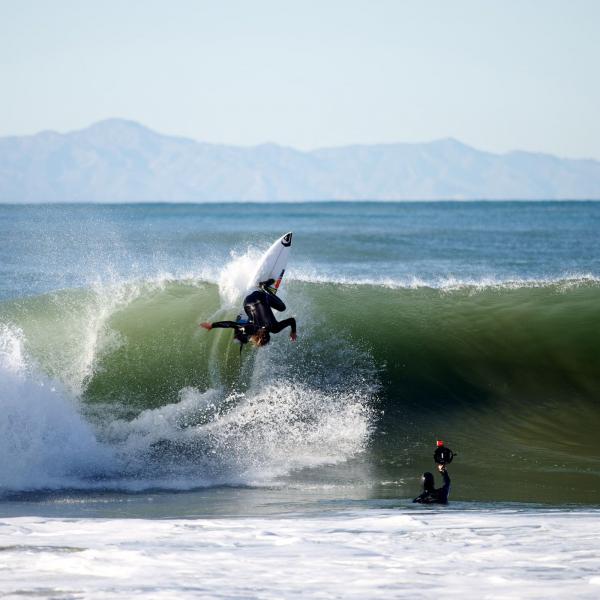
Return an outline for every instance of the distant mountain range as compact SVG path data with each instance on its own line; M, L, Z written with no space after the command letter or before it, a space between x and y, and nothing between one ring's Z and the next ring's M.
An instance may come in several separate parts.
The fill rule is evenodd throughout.
M159 202L355 200L600 199L600 161L563 159L549 155L516 151L500 155L479 151L453 139L417 144L356 145L305 152L273 144L239 147L204 143L184 138L162 135L131 121L112 119L96 123L86 129L65 134L47 131L31 136L0 138L0 203L49 202Z

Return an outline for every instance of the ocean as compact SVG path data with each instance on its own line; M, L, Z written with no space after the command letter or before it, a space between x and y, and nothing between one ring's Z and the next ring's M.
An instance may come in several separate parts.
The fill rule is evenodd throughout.
M76 598L287 598L394 597L545 598L559 595L595 599L600 593L600 454L600 202L447 202L439 203L321 202L289 204L0 205L0 594L9 597ZM298 323L298 342L280 333L267 348L239 350L228 330L200 330L199 322L234 318L241 305L246 279L263 251L287 230L295 232L291 258L280 294ZM437 438L453 449L451 503L446 507L414 506L422 471L433 470L432 456Z

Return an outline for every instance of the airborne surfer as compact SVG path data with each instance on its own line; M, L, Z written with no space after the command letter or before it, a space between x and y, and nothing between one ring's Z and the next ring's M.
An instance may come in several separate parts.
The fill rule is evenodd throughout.
M273 313L273 309L282 312L286 310L286 305L280 298L275 295L275 288L271 287L275 282L274 278L260 283L259 288L247 296L244 301L244 310L248 319L242 319L241 314L236 321L221 321L212 323L204 322L199 325L208 330L215 328L234 328L234 340L243 345L249 341L258 347L263 346L269 343L271 333L278 333L287 327L291 327L290 338L293 342L297 339L296 328L296 320L292 317L278 322Z

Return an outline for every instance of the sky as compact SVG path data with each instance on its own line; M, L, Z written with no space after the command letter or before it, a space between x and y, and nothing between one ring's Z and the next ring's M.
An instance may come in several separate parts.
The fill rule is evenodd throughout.
M164 0L0 0L0 136L31 134L42 130L71 131L110 117L130 118L158 131L209 142L242 145L272 142L302 149L363 143L423 142L451 136L480 149L503 153L515 149L549 153L564 157L600 159L600 2L595 0L301 0Z

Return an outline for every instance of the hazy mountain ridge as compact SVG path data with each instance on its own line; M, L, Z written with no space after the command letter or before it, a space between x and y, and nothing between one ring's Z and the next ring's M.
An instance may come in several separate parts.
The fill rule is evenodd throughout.
M30 136L0 138L0 202L146 202L161 201L200 202L219 201L368 200L527 199L600 199L600 161L576 160L519 151L501 155L479 151L453 139L417 144L356 145L305 152L273 144L245 147L210 144L179 137L162 135L131 121L113 119L97 123L83 130L62 134L48 131Z

